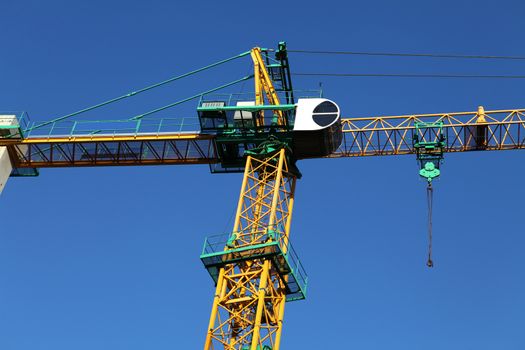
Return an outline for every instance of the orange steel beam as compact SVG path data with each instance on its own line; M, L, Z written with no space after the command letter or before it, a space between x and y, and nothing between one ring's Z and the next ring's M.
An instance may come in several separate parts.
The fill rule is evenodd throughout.
M7 146L15 168L69 167L84 166L113 166L136 165L187 164L210 164L218 162L217 154L214 141L214 135L206 135L195 133L196 134L124 135L111 135L60 137L51 137L29 138L21 140L7 139L1 140L0 145Z

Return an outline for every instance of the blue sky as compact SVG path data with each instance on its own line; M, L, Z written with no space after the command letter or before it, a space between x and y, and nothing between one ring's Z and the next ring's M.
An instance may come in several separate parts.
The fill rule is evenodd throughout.
M435 185L434 233L435 269L425 267L426 241L425 183L418 178L416 161L413 156L303 161L298 164L304 176L297 185L292 240L309 274L309 299L287 305L282 349L501 349L525 348L525 308L523 202L524 152L509 151L448 155L442 167L442 177ZM206 166L44 169L38 178L10 179L0 199L0 350L197 349L203 346L214 287L198 258L205 235L229 231L241 181L240 175L211 175ZM525 7L522 1L345 1L258 3L239 1L170 2L166 1L1 1L0 8L2 21L0 67L0 110L26 110L36 120L50 119L257 46L273 47L284 39L291 49L456 53L523 56L523 18ZM295 88L316 88L321 80L327 97L337 101L346 117L392 114L470 111L482 104L488 109L524 108L522 80L438 80L295 77ZM525 74L524 61L496 61L336 57L289 55L293 72L500 74ZM159 106L246 74L248 61L175 85L97 115L98 119L124 117ZM166 114L196 116L194 103Z

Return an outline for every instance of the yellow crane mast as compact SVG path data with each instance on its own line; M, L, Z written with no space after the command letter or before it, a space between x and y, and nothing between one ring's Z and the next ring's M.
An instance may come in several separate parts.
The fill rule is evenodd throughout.
M289 241L296 177L290 171L285 148L281 148L268 157L260 158L248 156L232 235L213 237L206 241L204 253L201 257L216 282L216 288L205 345L204 349L278 349L280 343L285 305L286 301L301 299L305 298L306 276Z

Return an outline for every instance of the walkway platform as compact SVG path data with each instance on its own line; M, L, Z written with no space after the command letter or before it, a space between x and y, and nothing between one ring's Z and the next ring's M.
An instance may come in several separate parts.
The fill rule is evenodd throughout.
M286 243L282 234L278 232L274 231L273 238L263 243L248 245L238 244L234 234L225 234L210 236L206 238L201 256L201 260L216 284L219 276L220 268L226 265L246 261L258 259L270 259L281 279L286 287L287 301L292 301L305 299L307 286L307 275L295 251L290 243Z

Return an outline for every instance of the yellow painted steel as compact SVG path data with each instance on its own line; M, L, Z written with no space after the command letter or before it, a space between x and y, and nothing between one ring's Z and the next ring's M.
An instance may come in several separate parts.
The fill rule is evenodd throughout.
M342 118L343 143L336 152L327 157L361 157L365 156L413 154L412 140L416 122L434 123L439 121L443 123L443 132L447 138L446 152L454 152L525 149L525 109L493 110L486 111L481 105L476 112L464 112L367 117L361 118ZM218 163L214 150L203 155L194 155L157 159L145 159L138 161L120 157L103 159L94 162L87 159L83 161L69 161L63 157L49 157L39 156L61 148L65 150L84 143L120 143L146 144L150 142L164 142L180 144L180 149L187 149L195 143L203 143L208 147L214 147L215 135L194 133L134 134L88 135L75 135L59 137L32 137L24 139L0 139L0 146L7 146L14 164L20 167L59 167L125 165L170 164L197 164ZM34 148L38 159L25 157L26 151ZM419 137L424 141L435 141L429 136L423 134ZM60 151L56 156L61 156Z
M85 142L101 142L122 141L126 142L139 141L173 140L201 140L213 138L213 135L202 134L194 132L196 133L183 133L185 134L177 133L155 134L129 134L95 135L87 135L56 137L34 137L28 138L18 141L19 143L24 144L66 143Z
M525 109L501 110L486 111L481 105L477 111L446 113L356 118L342 118L343 143L336 152L327 157L360 157L365 156L413 154L412 139L416 124L421 122L430 123L443 122L443 133L446 137L446 145L445 152L453 152L525 149ZM425 142L434 142L437 135L421 132L420 139Z
M483 106L479 106L478 108L477 115L476 123L486 123L485 115L485 111Z
M280 101L268 72L266 68L264 60L261 53L260 47L256 47L251 50L251 56L254 66L254 73L255 87L256 105L264 104L264 96L266 96L269 105L280 105ZM278 110L274 110L273 113L278 116L278 125L284 125L283 111ZM263 125L261 117L258 125Z
M198 133L127 134L97 135L80 135L44 137L33 137L25 139L8 139L0 140L1 144L7 146L13 164L18 168L103 166L182 164L213 164L219 161L216 155L215 142L215 136Z
M285 298L285 286L275 267L270 259L255 255L251 259L227 265L220 269L204 349L209 350L225 349L230 350L240 350L246 348L253 350L263 349L265 345L274 350L279 350L283 321ZM247 160L233 230L236 235L238 247L245 247L260 244L268 238L268 231L278 227L285 231L282 239L288 240L291 224L296 177L289 172L285 152L283 148L273 156L261 160L249 156Z

